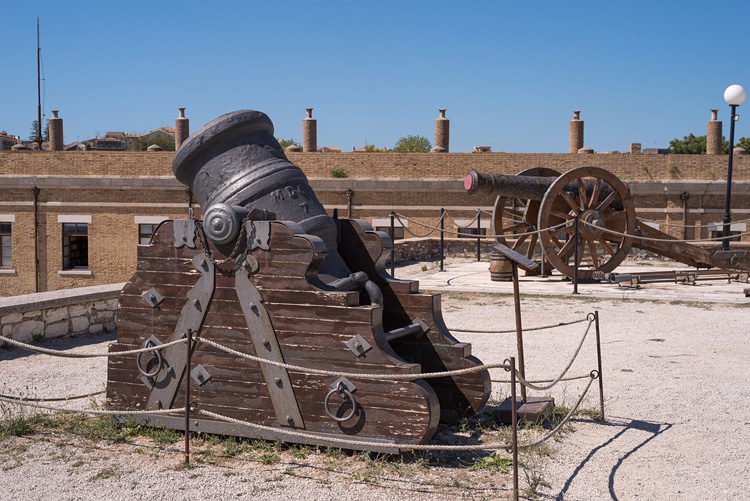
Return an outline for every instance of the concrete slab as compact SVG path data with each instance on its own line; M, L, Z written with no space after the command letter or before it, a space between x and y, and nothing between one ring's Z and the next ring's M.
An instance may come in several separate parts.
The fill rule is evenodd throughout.
M700 281L695 284L669 283L646 283L637 288L622 284L598 284L582 283L578 285L578 297L641 300L692 301L702 302L750 304L750 299L744 295L749 283L743 281L712 280ZM397 278L418 280L420 289L444 292L475 292L512 294L513 290L512 282L494 282L490 279L489 262L461 260L446 264L445 271L441 272L436 268L423 272L403 276L396 270ZM573 295L573 283L554 270L554 274L545 278L537 276L521 276L519 282L521 294L550 295L554 296ZM627 260L614 271L618 273L639 273L675 270L685 271L692 268L670 261L637 261Z

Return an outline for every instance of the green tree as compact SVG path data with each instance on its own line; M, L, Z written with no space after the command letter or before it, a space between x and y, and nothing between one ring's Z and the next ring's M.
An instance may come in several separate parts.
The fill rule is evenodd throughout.
M38 130L38 120L33 120L31 128L29 134L29 141L36 141ZM42 137L43 141L48 142L49 140L49 125L48 120L42 132Z
M749 152L750 152L750 138L741 137L738 142L736 146L740 147L744 149Z
M150 140L146 140L141 138L133 138L134 151L146 151L148 147L154 144L158 145L165 151L175 151L175 144L170 138L164 137L159 138L155 138Z
M429 140L422 136L407 135L399 139L392 151L402 153L428 153L432 146Z
M705 135L701 136L696 136L692 133L682 139L682 140L676 138L670 141L671 153L676 154L706 154L707 148L707 138ZM728 153L729 147L728 142L724 136L722 136L722 153L724 154Z
M301 146L295 139L291 138L289 139L278 139L278 142L284 151L287 147L292 145L297 146Z

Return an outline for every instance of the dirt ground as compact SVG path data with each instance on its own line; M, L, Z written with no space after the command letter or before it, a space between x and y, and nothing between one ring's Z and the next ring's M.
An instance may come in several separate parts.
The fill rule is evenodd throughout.
M664 300L614 299L533 296L522 298L522 316L525 329L581 319L594 310L600 314L605 405L605 423L589 418L599 407L598 385L593 385L582 405L583 411L562 434L539 449L522 455L521 492L543 499L645 499L654 500L747 499L750 486L750 363L750 345L747 341L750 309L743 304L723 304L695 301L684 302L665 293ZM73 426L45 428L28 436L0 436L1 499L129 499L147 496L152 499L415 499L507 499L510 494L510 474L501 472L507 454L446 457L412 455L396 460L322 450L286 449L255 443L244 444L208 437L194 443L194 468L183 469L180 437L161 438L140 432L119 441L92 441ZM62 359L30 354L17 350L0 350L0 393L44 397L86 393L102 389L106 378L106 359ZM442 298L444 319L459 340L472 343L473 353L485 363L498 362L516 354L515 333L467 333L459 329L507 331L515 328L511 295L446 291ZM527 374L530 379L555 378L568 362L586 328L586 322L553 329L529 330L523 335ZM44 346L83 351L104 350L115 335L106 335L51 342ZM557 405L572 407L587 380L562 382L549 391L529 395L552 395ZM596 368L595 338L591 330L568 375L583 375ZM475 422L442 431L446 434L469 434L483 427ZM507 383L493 383L493 405L510 393ZM504 430L485 428L483 438L503 438ZM524 441L549 430L525 429ZM492 371L493 380L506 381L506 372Z

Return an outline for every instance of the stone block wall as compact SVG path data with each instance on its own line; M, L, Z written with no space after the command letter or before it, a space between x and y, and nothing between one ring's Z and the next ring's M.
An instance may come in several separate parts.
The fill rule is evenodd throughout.
M86 287L42 293L24 295L0 299L0 333L4 336L27 344L33 340L54 338L66 336L114 331L116 327L116 316L119 293L124 284L120 283L104 286Z

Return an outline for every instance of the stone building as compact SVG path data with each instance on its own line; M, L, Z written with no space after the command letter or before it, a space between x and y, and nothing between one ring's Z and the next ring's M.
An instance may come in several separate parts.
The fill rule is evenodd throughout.
M127 281L135 268L137 244L147 242L155 227L165 218L187 219L190 200L184 186L175 180L170 167L174 152L0 151L0 219L3 259L0 269L0 295L11 295ZM477 207L491 212L495 196L466 194L462 181L468 171L514 174L529 167L549 167L561 172L583 165L593 165L609 170L629 184L640 219L690 225L659 228L678 237L704 238L720 232L724 207L726 163L725 155L558 154L460 153L433 154L367 153L288 153L289 160L302 168L326 209L366 220L378 229L389 231L391 210L427 225L435 225L443 207L452 217L445 229L453 231L474 217ZM733 210L732 232L746 231L744 220L750 218L750 156L742 155L734 158ZM396 220L396 238L427 233L419 224ZM482 218L480 233L489 232L490 216ZM331 178L332 169L340 169L347 177ZM708 228L696 226L714 224Z

